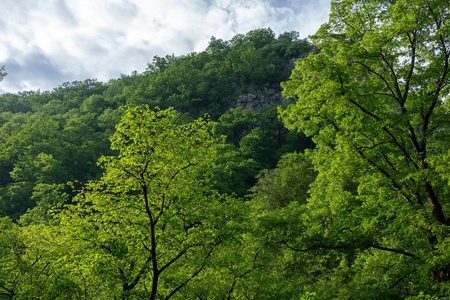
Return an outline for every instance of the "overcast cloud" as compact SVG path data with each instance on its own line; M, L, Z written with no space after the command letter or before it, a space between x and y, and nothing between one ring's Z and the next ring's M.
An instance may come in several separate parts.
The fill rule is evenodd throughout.
M327 21L330 7L329 0L0 0L0 66L5 65L8 74L0 84L0 93L30 90L50 90L65 82L90 78L106 81L134 71L142 72L155 55L163 56L167 54L183 55L193 51L201 51L205 49L211 36L227 40L239 33L245 33L253 29L270 27L278 34L288 31L297 30L302 38L314 33L322 23Z

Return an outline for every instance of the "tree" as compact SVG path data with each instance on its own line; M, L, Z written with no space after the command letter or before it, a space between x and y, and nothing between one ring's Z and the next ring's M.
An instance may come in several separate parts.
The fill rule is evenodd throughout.
M408 295L426 288L433 293L449 294L448 284L450 269L448 251L450 217L448 166L450 134L449 103L450 12L446 1L436 0L388 1L341 0L333 1L329 22L323 25L313 38L313 43L322 50L298 61L289 81L283 84L284 96L299 99L281 113L287 127L307 133L318 146L310 154L319 175L313 185L308 206L316 214L309 214L312 219L325 218L326 224L315 229L328 236L327 241L312 243L307 247L288 245L298 250L347 251L359 249L360 253L356 260L360 267L351 271L379 280L368 273L385 276L386 292ZM370 281L355 280L359 285L370 286ZM436 282L429 281L430 273ZM395 256L405 258L396 261Z
M84 297L81 289L71 280L68 274L66 266L59 259L69 241L59 240L57 227L54 231L51 227L44 225L31 225L23 227L15 225L9 218L0 218L0 299L79 299Z
M4 66L0 66L0 81L4 80L3 79L7 74L8 73L4 72L5 71L5 67Z
M231 198L219 194L210 188L209 173L214 163L215 148L223 142L211 136L212 122L201 118L192 123L180 124L181 115L172 109L152 111L148 108L138 107L127 111L111 139L112 149L118 151L118 156L102 157L101 162L104 167L104 174L100 180L91 182L74 200L76 204L67 206L61 215L61 224L66 230L68 236L75 241L74 249L67 259L73 266L71 272L86 281L78 281L79 286L88 285L87 293L91 294L100 289L110 298L131 296L155 299L168 299L179 293L192 293L186 287L210 265L216 250L233 238L239 225L240 211L240 204Z
M256 127L257 121L258 121L256 112L252 110L245 110L240 107L238 107L220 116L219 121L216 128L218 134L225 135L228 143L238 146L242 138L249 133L252 129Z
M315 180L315 175L312 164L306 158L304 154L295 152L283 155L277 164L276 168L269 170L265 169L257 176L258 182L251 190L253 194L255 201L261 205L266 209L270 211L284 207L295 200L303 204L308 197L309 185Z

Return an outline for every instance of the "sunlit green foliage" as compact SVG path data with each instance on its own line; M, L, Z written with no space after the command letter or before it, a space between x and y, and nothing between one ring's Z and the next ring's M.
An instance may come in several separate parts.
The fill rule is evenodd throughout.
M205 51L177 57L170 55L163 57L154 57L146 72L122 76L105 84L94 80L77 81L64 84L50 92L26 92L2 95L0 103L0 215L17 219L26 212L36 206L45 195L39 184L56 185L61 201L70 200L74 195L71 189L63 186L69 180L80 186L87 181L99 177L101 171L96 162L101 155L111 154L108 137L113 134L123 112L120 107L135 107L143 104L165 108L172 107L195 118L207 113L216 120L230 108L236 106L236 100L245 84L259 90L268 84L279 89L279 82L288 78L291 58L311 50L308 41L298 39L294 32L282 34L276 39L271 29L259 29L236 37L231 41L224 41L213 38ZM246 60L244 51L265 61L258 68L263 68L267 64L274 66L277 76L255 81L242 79L246 76L240 69L250 68L252 63ZM234 187L228 183L223 189L230 193L246 194L253 183L258 171L270 165L274 166L278 157L265 157L270 163L261 164L258 160L254 169L246 171L245 185ZM246 165L240 159L249 160L258 143L263 143L271 133L264 130L250 143L246 143L246 154L235 155L231 153L223 155L239 157L234 165ZM52 157L58 169L44 180L40 180L39 169L35 165L40 155ZM238 146L242 138L251 132L235 127L234 131L237 136L231 142ZM227 170L216 170L221 174L237 178L240 167L232 167ZM251 129L258 127L258 121L252 121ZM35 189L40 190L39 197L33 197ZM271 119L281 126L276 117ZM294 47L298 52L287 51ZM220 134L229 134L221 129ZM52 191L50 198L56 197ZM281 147L284 142L274 147Z
M221 146L222 142L211 135L212 123L204 119L197 119L194 123L180 124L180 114L173 110L153 111L146 108L137 108L126 112L111 139L113 149L119 152L118 156L100 158L105 171L101 179L90 183L74 200L77 205L68 207L61 215L63 227L67 228L69 237L90 251L83 253L73 253L69 258L75 264L73 272L82 272L87 285L91 287L91 297L97 298L94 288L99 282L110 287L110 295L143 297L153 299L160 295L164 298L180 293L189 293L184 286L196 281L196 277L209 267L216 254L222 247L221 243L230 243L232 239L239 237L240 224L234 222L242 221L238 202L232 198L223 196L212 190L208 175L214 162L216 148Z
M444 0L382 1L333 0L330 20L312 38L317 50L307 56L313 46L292 31L277 36L269 29L257 29L225 41L212 37L206 51L179 56L154 57L144 74L134 73L103 83L92 80L64 84L50 92L29 92L3 95L0 101L0 289L1 299L402 299L434 299L450 296L449 200L450 195L449 106L449 11ZM282 84L285 96L294 102L286 107L263 107L255 111L237 107L239 96L257 91L280 91L279 82L287 80L295 59L299 58L289 80Z
M287 225L277 229L274 243L282 244L286 250L291 249L309 269L310 282L304 288L314 290L319 298L380 298L399 299L422 292L442 296L449 294L449 216L450 207L446 163L449 142L448 111L445 103L449 93L449 35L445 34L448 29L449 11L445 1L370 1L347 0L333 1L330 19L313 37L313 42L322 49L320 54L312 54L298 62L289 81L283 84L285 96L298 98L297 102L282 112L285 123L289 129L302 131L313 137L316 148L308 154L318 174L310 190L311 196L306 205L298 207L296 228L291 231Z

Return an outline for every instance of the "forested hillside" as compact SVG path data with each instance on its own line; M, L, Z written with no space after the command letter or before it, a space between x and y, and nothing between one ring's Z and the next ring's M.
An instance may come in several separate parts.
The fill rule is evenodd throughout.
M206 51L179 57L171 56L155 57L143 74L136 73L105 83L90 79L80 82L66 83L50 92L27 92L3 95L0 104L0 135L1 139L0 164L0 214L15 219L22 217L22 221L38 223L45 217L46 206L69 201L75 195L66 184L69 180L78 186L100 176L101 170L97 165L97 160L103 155L112 155L109 139L126 108L146 105L163 109L171 107L182 113L186 122L207 113L212 119L218 121L217 135L227 135L230 146L219 158L222 162L217 171L217 179L223 191L244 195L255 182L255 177L260 170L273 167L283 153L311 147L312 143L301 134L289 133L278 119L276 109L268 103L258 112L237 109L240 97L252 94L248 90L281 99L279 82L287 79L293 66L292 60L300 56L306 56L312 47L307 41L298 39L298 34L294 32L285 33L276 38L271 30L262 29L236 36L228 42L212 38Z
M93 79L65 84L48 92L35 91L0 95L0 299L447 299L450 295L450 130L449 106L450 82L450 13L445 0L383 1L333 1L330 19L309 41L300 39L295 31L276 36L271 29L258 29L225 41L213 37L205 51L179 56L154 57L145 72L125 75L105 83Z

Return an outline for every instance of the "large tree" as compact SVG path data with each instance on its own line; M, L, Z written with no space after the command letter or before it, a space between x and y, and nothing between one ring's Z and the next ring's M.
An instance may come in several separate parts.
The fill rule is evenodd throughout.
M85 190L75 197L76 205L70 205L61 215L61 226L72 240L74 249L67 256L65 264L74 275L79 274L79 286L88 286L86 293L92 297L101 291L101 297L133 297L153 299L168 299L180 293L189 294L194 292L186 285L200 286L194 280L211 265L216 252L224 249L239 228L240 204L229 197L220 195L212 189L209 174L214 162L215 148L222 144L221 140L211 136L212 122L201 118L191 123L185 123L182 115L171 109L154 111L147 108L138 107L127 111L111 139L112 149L118 151L118 155L101 158L105 172L100 180L91 182Z
M382 276L387 290L401 289L406 294L415 293L413 288L437 291L447 290L450 270L448 251L449 237L450 190L449 183L450 134L449 103L450 11L446 0L401 0L393 1L342 0L333 2L329 21L312 37L321 52L298 61L289 81L284 84L284 96L299 99L282 112L285 123L290 129L303 131L312 137L317 146L310 154L318 174L311 191L311 197L305 217L318 222L313 236L305 234L297 241L285 242L286 246L297 251L342 251L347 253L346 261L355 261L360 276L367 276L364 285L373 285ZM426 277L434 278L437 285L431 289ZM327 239L317 240L320 232ZM312 224L305 225L311 232Z

